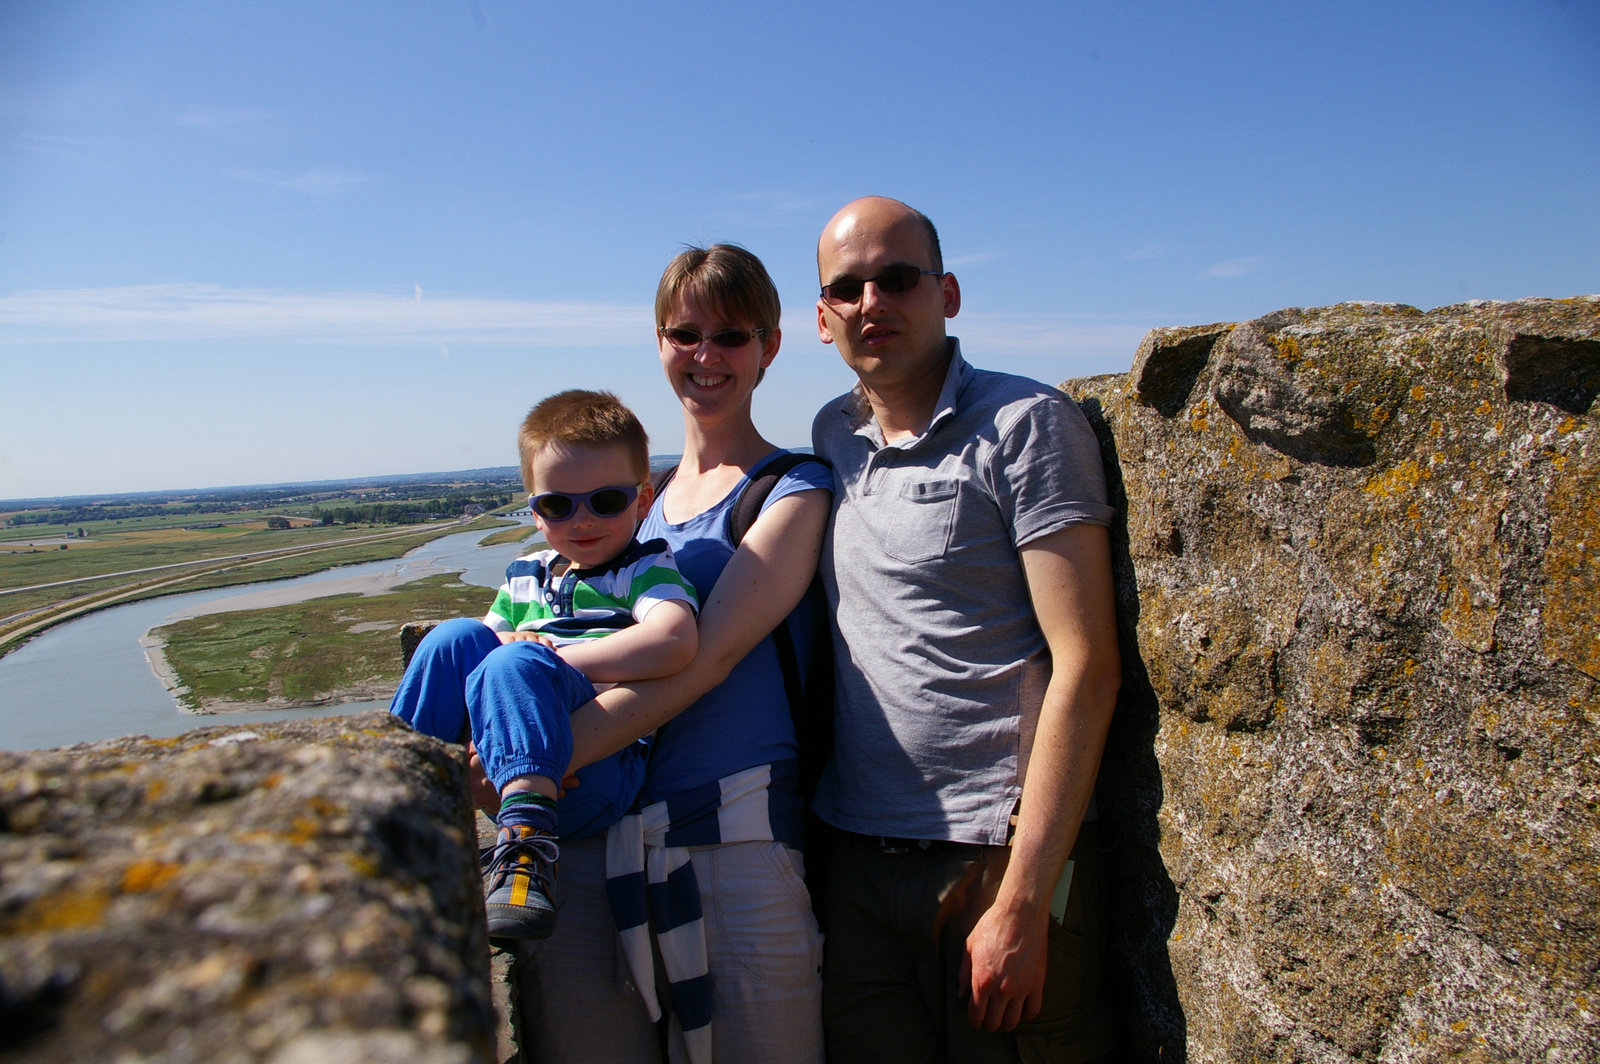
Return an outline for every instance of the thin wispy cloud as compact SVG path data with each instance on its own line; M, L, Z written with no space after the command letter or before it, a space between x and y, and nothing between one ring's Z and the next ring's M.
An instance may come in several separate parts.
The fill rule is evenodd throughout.
M20 292L0 298L0 344L199 340L218 340L377 344L423 342L432 344L501 343L543 347L580 347L651 343L653 312L649 306L577 302L544 302L430 293L422 299L420 286L391 294L368 292L312 293L193 284L165 284Z
M1141 321L1097 321L1063 315L962 312L956 319L947 323L948 332L960 337L964 349L980 356L985 352L1021 356L1117 356L1129 360L1153 322Z
M311 195L336 195L370 183L373 179L365 174L333 170L311 170L293 174L272 171L237 169L229 171L230 175L240 180L276 187Z
M257 108L212 107L191 109L174 117L178 125L225 142L242 143L257 141L263 138L276 118L274 111Z
M819 206L819 201L813 198L796 195L790 192L775 190L762 190L734 194L730 198L733 202L743 205L755 205L768 211L785 214L813 210Z
M199 108L179 114L175 119L180 125L212 129L231 129L259 124L273 117L273 112L265 109L247 108Z
M1127 260L1135 260L1162 257L1173 253L1177 249L1170 245L1152 241L1145 243L1138 248L1121 256Z
M103 146L101 142L86 138L28 133L22 133L9 142L11 147L22 151L80 162L89 161L97 157Z
M1265 256L1253 256L1219 262L1208 268L1204 273L1204 277L1231 278L1244 276L1254 272L1268 260Z
M1002 253L996 252L977 252L944 259L946 267L957 267L992 261L1002 257Z

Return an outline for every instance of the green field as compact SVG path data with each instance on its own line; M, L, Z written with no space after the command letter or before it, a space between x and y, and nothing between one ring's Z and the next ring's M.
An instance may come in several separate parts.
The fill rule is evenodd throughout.
M525 541L539 534L536 526L529 525L524 527L505 528L493 533L480 542L480 546L491 546L508 543Z
M401 526L310 526L289 530L229 526L202 530L142 530L96 534L90 541L69 543L66 550L0 553L0 655L44 627L92 609L163 595L303 575L336 566L394 558L433 538L470 529L491 530L508 524L485 516L467 524L453 520Z
M157 629L152 633L168 642L164 653L180 684L189 691L180 698L192 710L217 702L272 702L276 705L319 704L333 701L389 697L402 674L398 630L407 621L483 615L494 594L488 589L461 584L454 575L441 575L412 582L379 596L342 595L274 608L207 615Z

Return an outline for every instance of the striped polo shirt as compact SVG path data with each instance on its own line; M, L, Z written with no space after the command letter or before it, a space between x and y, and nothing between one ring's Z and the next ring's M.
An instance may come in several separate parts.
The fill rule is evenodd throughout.
M496 632L535 631L550 637L557 646L599 638L642 621L652 608L663 601L679 600L698 610L696 591L681 574L665 541L657 538L641 544L636 538L623 552L605 564L588 569L573 569L568 559L553 550L535 552L510 562L503 585L483 622Z

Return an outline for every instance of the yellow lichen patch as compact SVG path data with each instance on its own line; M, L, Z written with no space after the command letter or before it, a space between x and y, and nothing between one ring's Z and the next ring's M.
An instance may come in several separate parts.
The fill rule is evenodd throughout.
M123 894L144 893L158 889L172 879L180 870L180 866L175 863L156 860L142 860L134 863L125 870L121 880L120 889Z
M238 833L233 836L236 841L253 845L270 843L279 840L282 836L274 832L262 829L255 829Z
M1600 678L1600 613L1594 606L1600 599L1600 504L1596 483L1600 476L1600 462L1586 455L1573 463L1576 468L1555 483L1549 495L1550 537L1542 566L1545 578L1544 607L1541 615L1545 652L1553 658L1563 660L1591 677Z
M1557 433L1563 435L1568 434L1576 430L1580 425L1574 417L1566 417L1557 427Z
M1414 401L1422 401L1426 394L1423 386L1417 385L1410 390L1410 398Z
M292 829L285 837L291 842L298 845L308 842L318 834L319 826L314 820L303 816L294 818L291 825Z
M1276 350L1280 357L1292 362L1300 360L1302 356L1301 348L1294 336L1285 334L1280 334L1273 337L1272 341Z
M166 788L166 784L164 780L160 779L155 779L148 784L145 790L144 801L148 803L157 800L164 792Z
M348 866L359 875L368 878L375 877L379 870L377 863L365 855L355 853L345 854L345 860Z
M1422 479L1426 478L1430 475L1414 460L1407 459L1391 469L1370 479L1364 486L1363 490L1370 494L1382 497L1392 497L1413 490Z
M70 890L48 895L34 900L3 927L6 934L18 934L62 930L96 925L100 922L110 899L104 891L75 892Z
M1489 400L1483 399L1475 409L1475 413L1481 416L1486 416L1493 412L1493 406Z

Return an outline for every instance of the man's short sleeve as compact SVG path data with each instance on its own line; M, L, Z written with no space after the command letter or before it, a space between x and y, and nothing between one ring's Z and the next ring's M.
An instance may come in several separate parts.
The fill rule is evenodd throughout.
M1079 523L1109 526L1116 511L1108 504L1102 456L1092 429L1076 404L1063 396L1042 396L1025 404L1008 423L1001 424L996 447L987 465L992 492L1012 531L1013 544L1019 548L1045 535Z

